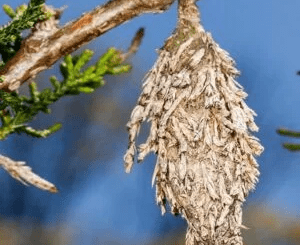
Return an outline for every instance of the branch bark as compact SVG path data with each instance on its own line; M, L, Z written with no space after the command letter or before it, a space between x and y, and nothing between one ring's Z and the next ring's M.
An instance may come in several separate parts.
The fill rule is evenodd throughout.
M32 31L32 34L23 41L20 49L14 57L5 65L0 72L0 76L4 76L4 80L0 85L0 89L11 92L17 89L30 78L33 78L40 72L51 67L55 62L65 55L78 49L83 45L123 23L131 19L144 13L161 13L168 9L175 0L113 0L102 6L96 8L90 12L86 13L78 19L70 23L61 28L58 27L58 10L52 10L55 15L48 20L43 22L37 23Z
M41 189L49 191L53 193L59 192L58 191L54 184L51 183L33 172L30 167L25 165L25 162L21 161L15 161L11 159L0 154L0 167L2 167L14 178L26 185L29 183ZM140 28L133 39L131 44L126 53L121 53L119 57L119 62L121 63L138 50L140 44L144 34L144 29ZM25 126L26 131L34 131L31 127ZM6 133L10 134L11 132ZM49 129L45 131L49 131ZM53 126L50 127L53 128Z

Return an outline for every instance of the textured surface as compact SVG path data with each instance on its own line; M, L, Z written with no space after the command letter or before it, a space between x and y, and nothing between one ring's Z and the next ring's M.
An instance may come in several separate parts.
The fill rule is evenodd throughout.
M16 55L10 59L0 72L0 76L4 76L4 81L0 83L0 89L10 92L19 88L21 84L31 78L33 78L40 72L51 67L54 63L62 57L78 49L83 45L119 25L135 17L144 13L160 13L166 10L172 4L174 0L153 0L149 1L131 0L108 1L105 5L98 7L88 13L84 14L78 19L72 22L68 23L60 29L58 25L58 20L61 10L51 10L50 6L46 10L57 13L49 19L37 24L30 35L24 39L20 48Z
M159 58L153 67L146 76L142 93L127 125L129 132L129 148L124 158L126 171L130 172L133 164L135 149L135 139L139 131L141 123L147 119L151 122L150 134L145 144L140 145L139 150L138 161L142 161L149 152L154 151L157 155L157 161L153 176L153 183L156 179L156 193L157 203L162 207L162 214L166 211L166 200L170 203L172 214L180 214L188 221L188 230L186 238L186 245L201 244L243 244L240 229L242 225L242 204L251 189L255 186L259 173L257 164L254 155L260 155L263 150L256 137L250 135L248 128L253 131L259 131L253 120L255 113L243 102L247 95L234 79L239 73L234 66L234 62L227 53L216 44L209 33L206 33L200 23L197 6L190 0L181 0L179 4L179 19L177 28L159 52Z

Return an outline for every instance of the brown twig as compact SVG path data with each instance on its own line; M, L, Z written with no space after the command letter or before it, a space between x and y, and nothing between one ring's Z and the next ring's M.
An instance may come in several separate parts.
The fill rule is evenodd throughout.
M46 190L52 193L57 193L58 189L50 182L42 178L33 172L32 171L30 167L25 165L25 162L21 161L15 161L9 158L2 155L0 155L0 167L2 167L14 178L26 185L31 184L41 189Z
M0 89L9 92L16 90L27 80L34 77L40 72L50 67L59 59L67 54L79 49L83 45L106 32L135 17L144 13L161 13L170 7L174 0L113 0L100 7L95 8L93 11L86 13L78 19L70 23L61 28L57 27L58 15L55 15L48 20L43 22L37 23L30 36L23 41L20 49L14 57L10 59L0 72L0 76L4 75L4 80L0 85ZM58 10L52 10L54 13Z
M121 57L123 61L126 60L126 59L137 51L141 43L142 39L144 35L144 28L140 28L137 32L134 38L133 39L131 44L126 53L122 54L122 57Z

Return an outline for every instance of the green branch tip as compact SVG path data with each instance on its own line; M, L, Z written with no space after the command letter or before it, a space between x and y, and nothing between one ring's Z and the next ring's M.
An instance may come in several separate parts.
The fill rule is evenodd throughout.
M2 75L0 77L0 83L4 82L5 81L5 77L6 76Z
M25 4L23 4L21 5L16 8L16 12L18 15L22 15L27 8L27 5Z
M15 18L16 14L17 15L16 13L11 6L4 4L2 7L4 11L11 19Z
M49 78L53 88L47 88L39 92L36 82L31 82L27 85L29 86L30 97L22 96L15 92L10 93L0 90L0 118L2 122L2 127L0 127L0 139L2 140L12 133L25 133L34 137L46 137L60 129L62 125L57 123L47 129L41 130L37 130L27 125L39 112L50 113L51 111L49 106L62 97L69 95L76 95L82 93L88 94L94 92L97 88L102 87L105 83L103 76L107 74L111 74L115 75L127 72L131 69L131 66L126 64L121 64L120 52L114 48L111 48L99 58L95 65L89 67L83 71L81 71L82 67L90 61L94 53L92 50L84 50L81 54L73 56L69 54L64 57L64 61L60 64L60 69L64 79L64 80L60 83L54 75ZM2 81L4 81L5 77L1 76Z
M283 147L291 151L300 151L300 144L285 143L284 142Z
M285 136L296 137L300 137L300 132L290 130L286 129L277 129L276 132L281 135Z

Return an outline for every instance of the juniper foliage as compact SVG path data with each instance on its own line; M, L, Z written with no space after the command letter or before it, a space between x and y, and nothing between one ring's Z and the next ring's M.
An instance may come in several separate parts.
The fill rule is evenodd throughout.
M35 82L29 83L30 97L25 96L21 96L16 92L10 93L0 90L0 117L2 124L0 131L0 139L3 140L9 135L13 133L23 133L36 137L45 137L55 132L60 129L62 125L57 123L44 130L36 130L26 125L29 122L40 112L51 113L49 106L56 101L66 95L76 95L81 93L90 93L94 92L96 88L102 87L104 84L103 76L107 74L121 74L130 70L131 66L121 64L120 51L110 48L98 61L95 65L88 67L83 73L81 69L92 57L94 51L86 50L79 55L72 57L70 54L65 56L64 61L59 67L64 79L61 83L53 75L50 79L51 83L54 89L47 88L40 92L37 90L37 86ZM3 8L7 15L13 19L9 24L0 29L0 52L3 60L2 65L4 65L8 60L14 56L19 49L22 41L21 32L26 29L31 28L39 21L46 20L52 16L50 12L44 13L42 7L45 1L41 0L32 0L28 6L24 5L17 7L15 12L9 5L3 5Z
M110 48L98 61L95 65L91 66L82 72L80 70L91 58L94 52L90 50L85 50L82 54L73 57L70 55L65 56L64 61L59 67L64 78L63 82L59 82L54 75L50 79L54 90L47 88L40 92L37 90L37 86L35 82L30 83L29 87L30 91L30 97L25 96L21 96L16 92L9 93L4 91L0 91L0 96L1 100L0 107L0 117L2 122L2 126L0 129L0 139L3 140L10 134L15 132L19 133L23 132L34 137L45 137L55 132L61 128L61 124L57 123L45 130L36 130L26 125L30 121L40 112L43 112L48 114L52 111L48 107L56 101L66 95L76 95L81 93L90 93L94 92L96 88L102 87L104 84L103 76L106 74L119 74L130 71L131 65L121 65L119 57L120 53L115 48Z
M300 136L300 132L296 131L294 131L287 129L281 128L276 130L277 133L283 136L293 137L295 138L299 138ZM283 147L291 151L300 151L300 144L294 143L283 143Z
M282 136L297 138L300 138L300 132L298 131L291 130L284 128L280 128L276 130L277 133ZM300 144L294 143L283 143L282 146L290 151L292 151L296 152L300 151ZM298 70L297 75L300 75L300 71L299 72Z
M46 129L38 130L27 125L40 111L49 114L51 111L49 106L64 96L77 95L81 93L89 94L105 84L103 77L107 74L116 75L128 72L131 68L129 64L124 64L125 56L118 50L114 48L110 48L105 54L101 56L95 64L82 71L82 69L90 60L94 53L92 50L85 50L79 55L66 55L60 66L60 70L64 80L59 82L55 76L50 77L52 88L47 88L39 92L37 88L37 84L32 80L29 84L30 97L19 95L18 91L8 92L0 89L0 119L2 124L0 128L0 140L4 140L9 135L13 133L25 133L34 137L46 137L60 129L63 126L58 122ZM53 14L44 6L44 0L31 0L28 6L22 5L13 10L10 6L4 4L3 9L12 21L0 29L0 52L2 59L0 66L0 71L10 59L15 56L21 46L23 40L21 32L30 28L34 28L36 23L43 21L47 21ZM14 178L25 184L30 183L41 189L47 190L53 193L57 192L57 188L53 184L33 173L30 167L26 166L24 162L15 161L0 155L0 165ZM4 81L5 77L1 75L0 82Z
M20 48L23 39L21 33L21 32L28 29L32 27L39 21L45 20L51 17L51 13L47 12L47 13L43 12L42 7L44 3L44 0L31 0L27 7L25 4L18 7L14 10L8 5L3 5L3 9L8 16L13 20L3 27L0 28L0 53L2 57L2 61L0 65L0 69L8 60L13 57Z

